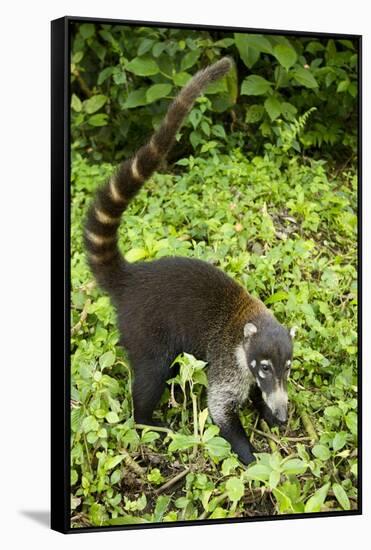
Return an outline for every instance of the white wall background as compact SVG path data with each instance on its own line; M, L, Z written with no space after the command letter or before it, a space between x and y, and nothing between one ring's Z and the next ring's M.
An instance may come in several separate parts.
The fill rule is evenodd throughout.
M263 2L202 0L119 2L115 0L55 0L49 3L12 0L2 6L1 44L0 129L2 139L1 190L1 311L1 367L0 490L1 522L0 539L4 548L16 548L29 544L42 548L101 548L108 545L147 546L153 549L174 547L178 549L207 546L217 549L237 545L292 549L335 548L339 550L355 546L367 535L366 528L370 518L370 476L366 470L370 460L370 405L365 402L364 434L364 516L164 529L72 535L66 536L50 531L47 526L49 503L49 273L50 97L50 20L65 15L72 15L154 21L173 22L364 34L364 103L370 94L370 51L368 3L363 0L325 2L321 0L302 2L295 0L267 0ZM369 166L367 155L370 145L369 106L364 104L364 208L368 210L363 231L365 253L370 246L370 192L366 183ZM370 314L365 310L370 301L370 251L364 257L364 324L365 356L370 357L370 347L366 331L370 329ZM364 397L366 402L371 386L367 363L364 359Z

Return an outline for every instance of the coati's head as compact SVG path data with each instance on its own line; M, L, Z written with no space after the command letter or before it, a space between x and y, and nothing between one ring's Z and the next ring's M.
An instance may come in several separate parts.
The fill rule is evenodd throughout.
M244 346L248 368L253 375L257 385L261 390L263 401L263 415L270 425L286 423L287 419L288 400L287 389L287 381L291 368L293 347L292 342L295 333L295 329L288 330L284 327L271 315L263 316L256 322L248 322L244 328Z

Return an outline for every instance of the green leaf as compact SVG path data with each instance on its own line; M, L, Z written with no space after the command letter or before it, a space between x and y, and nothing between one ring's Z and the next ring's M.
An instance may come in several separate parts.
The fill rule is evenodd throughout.
M104 467L107 471L114 468L120 463L121 463L124 458L123 455L119 455L117 456L108 457L104 463Z
M168 449L172 452L177 451L181 451L186 450L192 448L196 444L200 443L199 438L192 435L187 435L176 433L175 434L171 434L172 440L170 444Z
M233 502L237 502L241 499L244 494L244 484L242 480L236 477L230 477L226 483L226 492L228 496L229 499Z
M161 522L171 500L171 496L164 495L160 495L157 499L157 500L153 516L153 521L156 522Z
M216 459L226 458L230 453L231 448L229 443L223 438L218 436L215 436L207 441L205 444L206 449L212 458L218 458Z
M201 53L199 49L195 49L195 50L189 52L182 58L181 63L181 71L185 71L193 66L197 61Z
M283 44L278 44L280 45L275 46L273 51L276 58L283 67L287 70L296 63L297 57L296 51L292 48L288 46Z
M159 68L157 64L151 57L147 56L141 57L136 57L130 61L127 65L127 70L139 76L151 76L159 73Z
M353 435L357 435L357 415L354 411L350 411L345 417L345 421L348 428L352 434Z
M326 484L315 492L313 496L308 499L305 505L305 513L314 512L319 512L327 496L330 485L330 483L326 483Z
M340 82L339 83L337 87L337 92L346 92L349 87L350 83L351 82L347 79Z
M106 68L102 70L99 74L97 83L98 83L99 86L105 82L115 71L115 67L106 67Z
M106 102L108 98L104 95L103 94L99 94L91 97L85 101L84 102L84 109L87 114L92 114L99 110Z
M173 75L173 81L176 86L182 87L190 80L191 76L189 73L185 72L180 72Z
M261 95L266 93L271 87L271 83L264 78L257 75L249 75L243 82L241 88L241 95Z
M265 465L261 464L254 464L250 466L249 466L247 470L245 475L248 479L252 479L261 481L265 481L269 479L271 471L272 471L271 468Z
M125 259L130 263L138 261L143 259L147 257L147 253L145 249L143 248L134 248L130 250L125 254Z
M229 474L239 466L239 462L238 461L235 457L229 457L224 460L222 464L222 473L224 476L231 475Z
M310 71L310 69L306 69L302 67L298 67L298 68L294 70L293 75L298 82L304 86L308 88L314 88L318 87L318 83L313 75Z
M77 474L76 470L72 469L71 472L71 485L73 485L77 482L78 478L78 474Z
M245 119L247 123L255 123L259 121L263 117L264 113L264 109L263 105L261 105L256 104L248 107Z
M342 415L341 409L339 407L335 406L329 406L325 408L324 412L325 416L336 419L336 418L340 418Z
M147 101L146 94L147 90L148 89L143 87L129 93L127 98L123 106L124 109L137 108L135 107L146 105Z
M256 51L271 54L273 50L272 51L272 46L270 40L266 37L259 34L255 34L235 33L234 36L237 48L242 42L245 47L250 47L255 49Z
M276 97L270 97L265 100L264 104L265 108L268 113L269 116L272 121L276 119L281 113L281 104Z
M305 462L300 459L294 458L295 459L290 459L284 462L281 466L282 472L286 474L287 475L298 475L302 474L306 472L308 466Z
M101 368L102 369L111 367L114 363L116 358L115 353L111 351L108 351L101 355L99 359L99 364Z
M86 433L90 432L91 431L97 431L99 428L99 424L95 417L91 415L85 418L82 423L82 430Z
M341 507L345 510L350 510L351 508L349 499L344 489L340 484L336 483L332 484L332 489Z
M347 442L347 436L346 432L342 431L343 432L338 432L333 439L332 443L334 451L338 451L344 447L344 446Z
M170 93L172 89L172 85L167 83L163 83L165 84L155 84L150 87L147 91L146 93L146 97L147 103L151 103L161 98L165 97Z
M280 480L280 472L276 470L273 470L270 474L268 483L270 488L272 489L276 488Z
M83 38L86 39L91 38L95 33L95 25L91 23L84 23L79 26L79 31Z
M331 454L327 446L322 444L317 444L312 448L312 452L315 457L320 459L324 461L328 460L330 458Z
M153 46L155 42L153 39L147 38L142 38L139 45L137 52L138 56L141 56L149 51Z
M208 409L206 406L206 408L199 412L198 418L199 428L200 433L203 434L206 421L206 420L208 416Z
M235 40L235 44L239 52L240 56L244 63L248 68L252 68L255 63L256 63L260 56L260 50L257 49L249 45L248 39L248 35L243 34L239 33L235 33L234 36Z
M71 108L76 112L81 112L82 108L82 103L78 96L76 94L72 94L71 101Z
M149 444L154 442L154 441L160 437L159 433L152 431L144 431L141 438L141 443L145 444Z
M110 411L105 416L107 422L111 424L119 422L119 418L116 412Z
M89 117L88 122L91 126L98 127L104 126L107 125L108 119L108 118L107 114L101 113L103 114L96 114Z
M267 305L283 301L288 299L288 293L284 291L279 291L271 295L266 301L265 299L265 304Z

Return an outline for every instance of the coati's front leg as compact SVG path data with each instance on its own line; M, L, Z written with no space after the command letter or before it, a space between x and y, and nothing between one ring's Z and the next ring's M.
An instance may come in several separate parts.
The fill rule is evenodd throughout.
M209 386L208 397L208 404L209 412L214 422L220 429L220 435L226 439L231 445L232 449L243 463L247 465L256 460L252 454L253 450L238 415L238 406L236 397L228 391L223 392L221 388Z
M144 357L139 359L133 360L131 362L134 373L132 392L134 412L134 419L137 424L156 425L162 424L153 420L153 413L162 396L166 386L166 375L168 371L167 367L163 365L162 361L156 361Z

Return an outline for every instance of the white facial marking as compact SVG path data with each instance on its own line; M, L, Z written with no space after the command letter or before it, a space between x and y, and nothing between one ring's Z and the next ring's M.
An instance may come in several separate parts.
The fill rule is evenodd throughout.
M291 360L287 360L286 362L286 366L289 366L287 367L291 366Z
M268 359L264 359L260 361L260 364L268 366L272 366L272 361Z
M252 368L255 368L256 366L256 360L252 360L250 364Z
M288 398L287 393L281 385L277 386L275 390L269 394L262 392L263 399L271 410L279 419L285 421L287 414L287 410Z
M267 375L264 371L260 369L258 372L259 376L264 379Z

